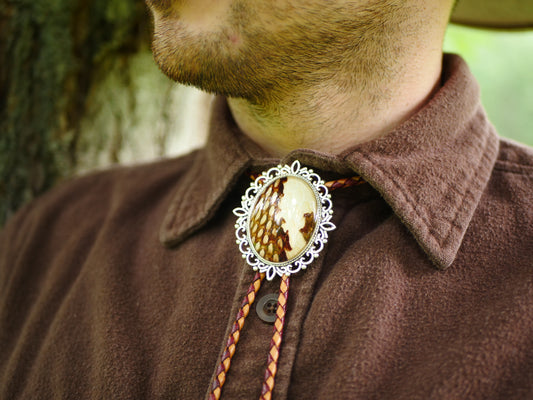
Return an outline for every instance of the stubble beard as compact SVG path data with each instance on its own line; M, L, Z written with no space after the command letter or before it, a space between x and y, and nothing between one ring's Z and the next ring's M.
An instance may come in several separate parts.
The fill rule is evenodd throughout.
M348 90L355 85L370 85L374 79L382 80L393 73L390 67L394 51L390 35L383 32L391 23L391 1L383 0L381 6L360 11L337 9L317 10L316 18L301 22L297 20L277 29L251 23L251 10L237 2L227 23L221 29L210 32L191 33L178 18L162 15L155 18L155 30L153 44L154 57L163 72L178 83L194 86L208 92L235 98L244 98L252 104L264 106L285 101L297 90L304 92L327 81L334 82L336 86Z

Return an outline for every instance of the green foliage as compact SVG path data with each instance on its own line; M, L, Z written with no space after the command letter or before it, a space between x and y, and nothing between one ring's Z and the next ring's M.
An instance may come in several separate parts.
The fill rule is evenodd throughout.
M445 51L458 53L466 60L480 84L482 92L482 101L492 122L496 127L500 135L507 137L526 144L533 145L533 31L511 32L489 31L462 27L451 25L448 30L444 45Z

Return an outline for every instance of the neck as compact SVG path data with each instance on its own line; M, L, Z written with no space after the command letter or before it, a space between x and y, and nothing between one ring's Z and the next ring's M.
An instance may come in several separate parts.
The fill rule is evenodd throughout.
M325 84L312 90L294 94L291 99L266 106L257 105L242 99L229 99L229 104L233 115L239 127L245 134L270 153L281 157L293 150L300 148L306 148L334 154L361 143L383 136L414 114L424 105L438 87L440 66L423 78L425 84L421 84L422 78L419 74L416 81L405 77L401 83L396 82L394 90L389 87L376 88L371 92L354 89L347 91L331 85Z
M417 31L411 26L407 29L409 38L395 40L396 52L391 48L381 52L387 59L373 59L369 74L355 59L344 75L336 72L316 85L296 85L289 90L269 96L270 101L263 104L239 98L229 98L229 105L237 124L244 133L272 155L281 157L298 148L306 148L334 154L356 145L385 135L419 110L439 87L442 62L442 43L446 21L441 19L437 28L431 24L415 24ZM426 28L421 33L420 26Z

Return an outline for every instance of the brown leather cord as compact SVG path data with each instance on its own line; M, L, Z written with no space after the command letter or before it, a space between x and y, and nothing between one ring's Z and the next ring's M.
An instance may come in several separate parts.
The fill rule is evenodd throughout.
M351 177L338 179L329 181L324 184L330 191L338 189L346 188L366 183L366 182L360 175L356 175ZM249 177L253 180L257 179L261 175L257 173L251 173Z

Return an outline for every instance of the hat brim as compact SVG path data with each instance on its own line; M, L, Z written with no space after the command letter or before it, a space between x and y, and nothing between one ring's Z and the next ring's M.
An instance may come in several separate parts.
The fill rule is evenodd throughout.
M459 24L483 28L504 29L528 29L533 28L533 0L459 0L451 16L451 22Z

